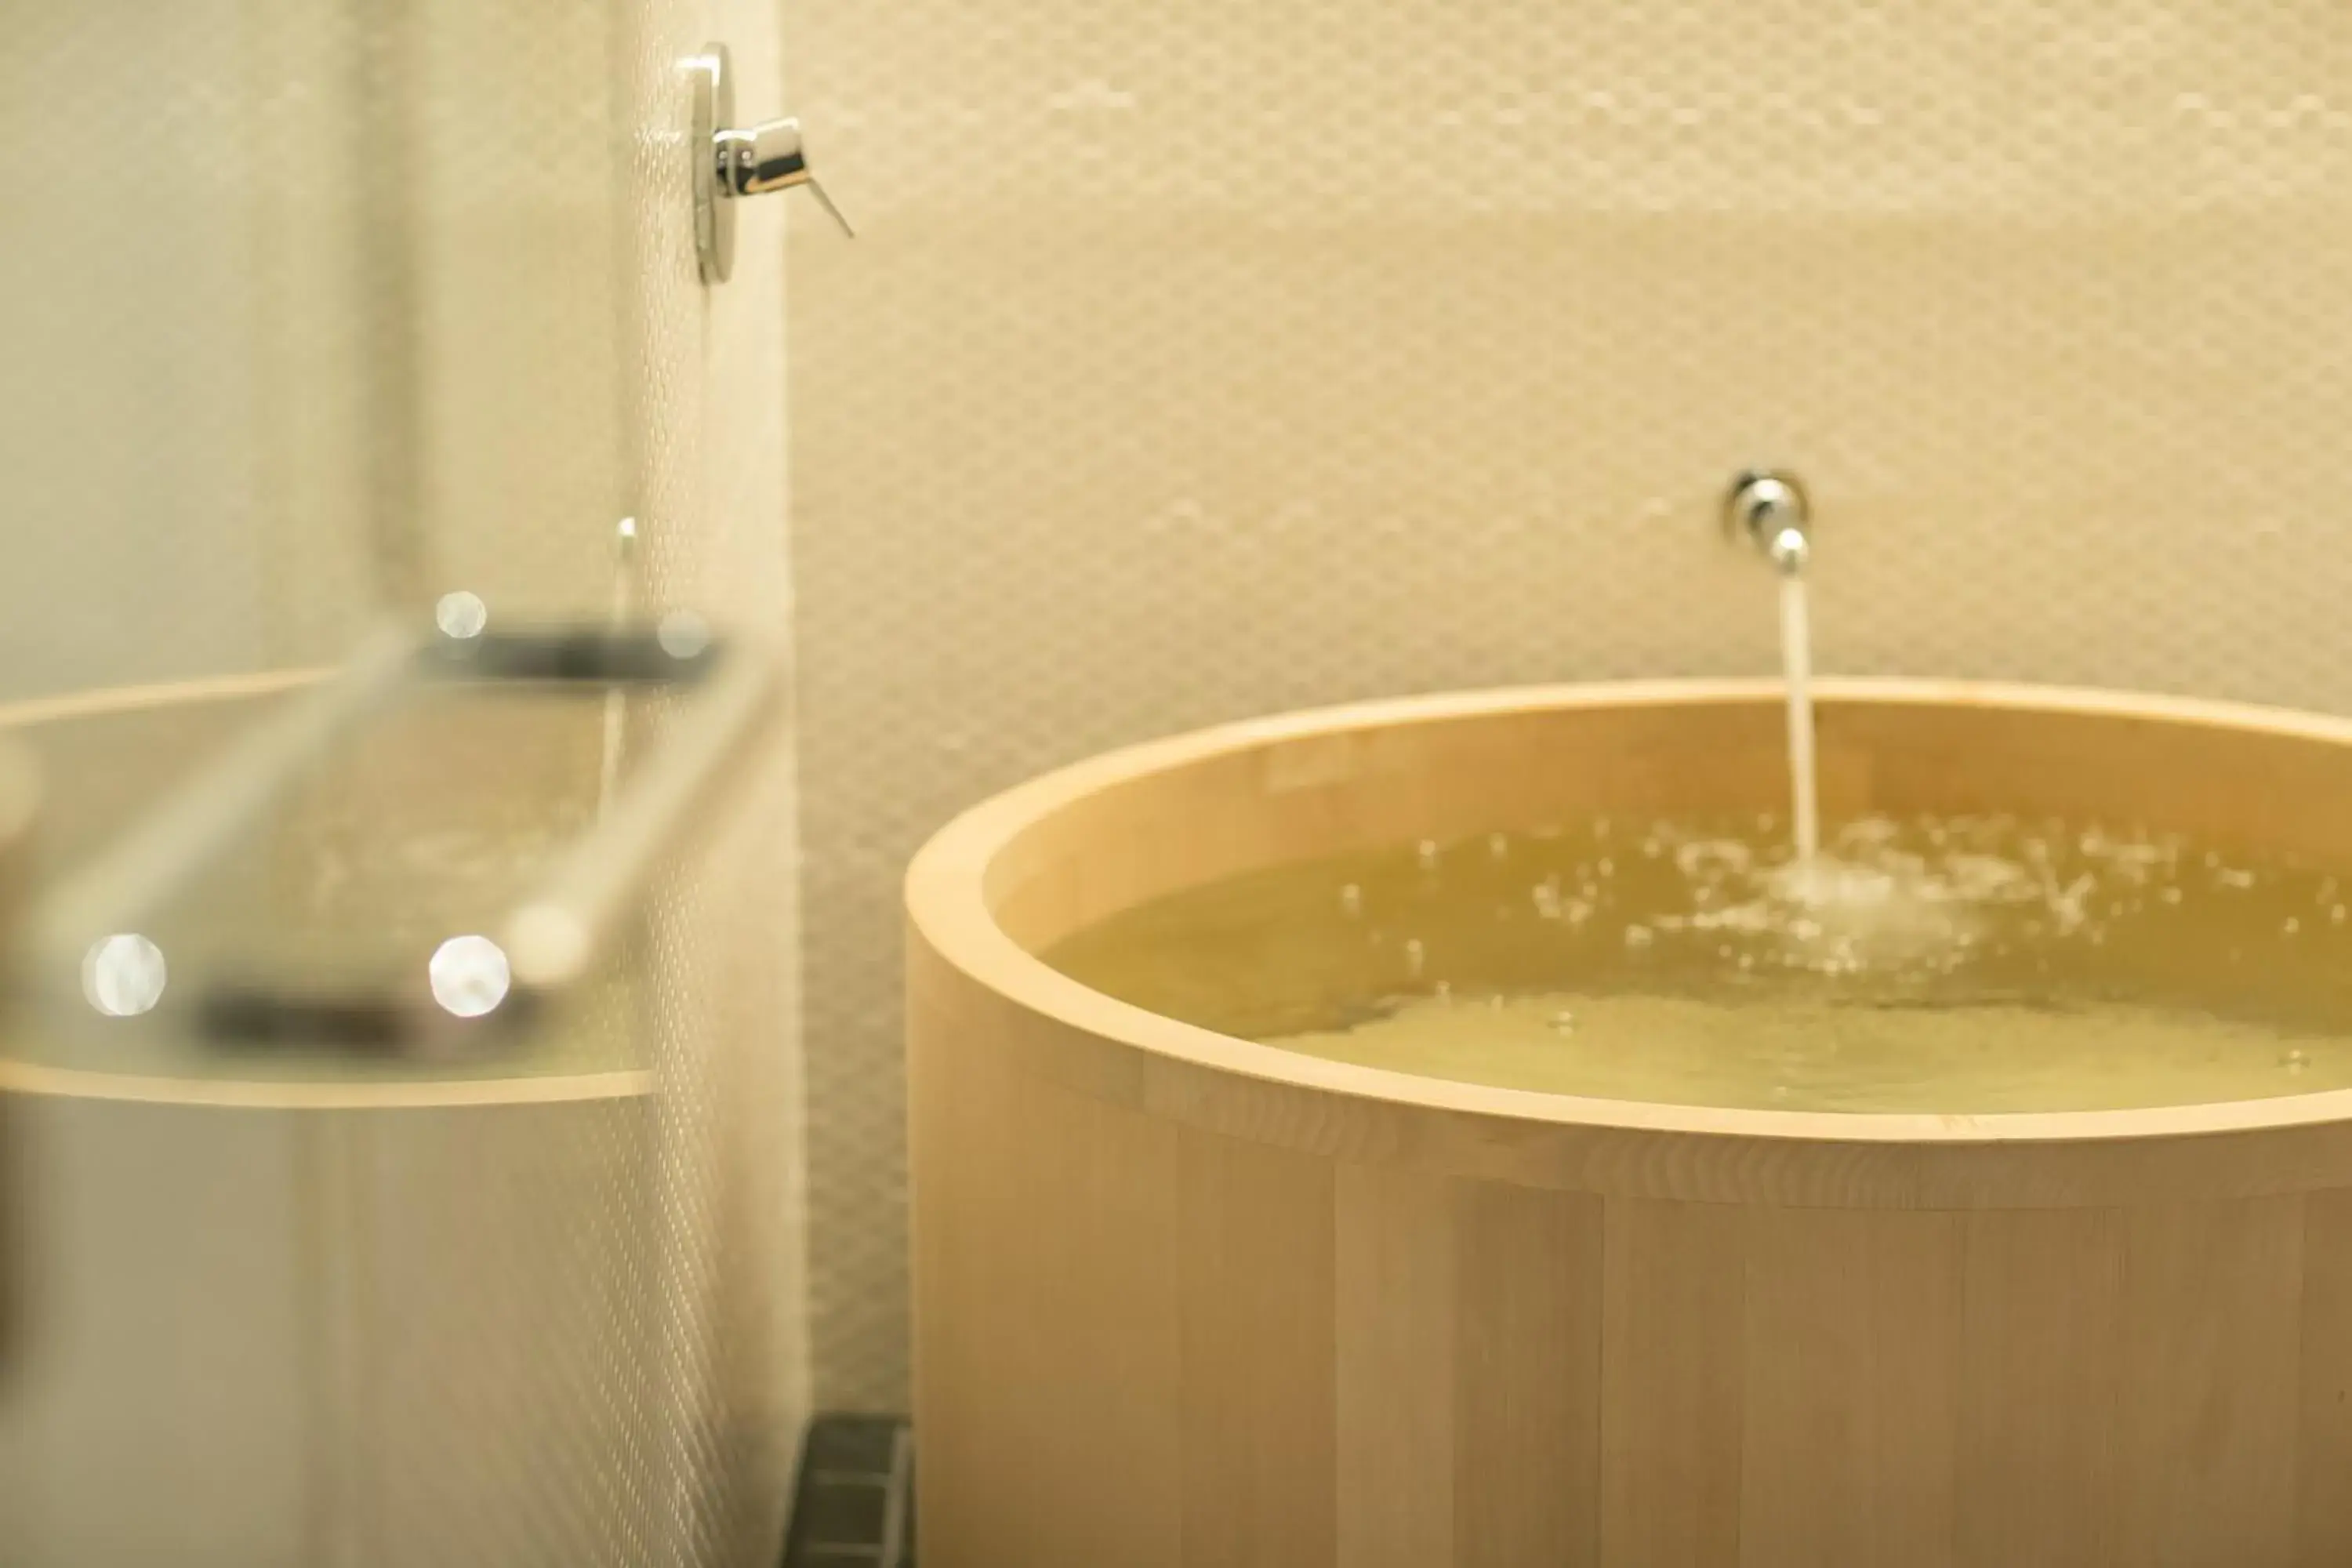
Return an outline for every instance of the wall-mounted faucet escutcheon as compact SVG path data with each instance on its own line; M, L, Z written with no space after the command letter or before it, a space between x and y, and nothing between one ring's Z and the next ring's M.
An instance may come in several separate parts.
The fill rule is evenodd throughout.
M1812 513L1807 491L1795 475L1782 470L1750 469L1737 476L1723 505L1723 524L1727 539L1753 545L1777 570L1787 575L1801 574L1810 561L1812 543Z

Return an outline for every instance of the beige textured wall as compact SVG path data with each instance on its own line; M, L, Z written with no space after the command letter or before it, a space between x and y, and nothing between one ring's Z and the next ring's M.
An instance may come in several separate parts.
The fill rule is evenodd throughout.
M681 1491L662 1501L683 1521L686 1563L764 1564L775 1556L812 1393L807 1331L797 884L796 727L788 714L772 727L729 793L706 810L697 855L653 893L648 999L655 1016L660 1254L657 1300L676 1322L662 1373L699 1395L695 1416L663 1434ZM618 82L624 95L620 277L624 291L621 426L642 548L641 601L648 614L687 607L789 649L793 622L785 366L784 201L773 197L739 212L735 275L727 284L705 288L695 274L679 62L714 40L731 48L741 118L780 111L784 46L774 0L616 0Z
M991 789L1109 743L1220 718L1370 694L1507 682L1769 668L1776 625L1763 574L1717 542L1712 508L1733 469L1759 459L1797 466L1820 504L1818 659L1826 669L2002 676L2222 693L2327 707L2352 701L2342 435L2352 407L2352 13L2320 0L2239 8L2171 0L1998 0L1979 5L1354 4L1052 0L784 0L792 80L821 163L866 235L854 247L797 214L792 309L816 1354L824 1400L892 1405L905 1396L897 873L926 831Z
M373 523L365 489L380 451L383 383L366 371L366 196L339 172L359 163L373 101L348 20L297 0L201 0L163 8L126 0L68 6L10 4L0 16L0 697L323 658L340 646L340 620L373 591Z
M625 485L612 147L616 105L611 47L622 8L467 0L194 0L160 8L132 0L0 6L0 697L330 660L352 644L364 616L465 585L505 608L602 605L612 569L603 547Z
M76 5L0 4L0 697L332 659L377 606L420 612L447 588L480 592L496 617L610 609L616 520L638 518L635 600L790 636L781 199L745 212L733 283L706 291L694 268L682 58L713 38L733 45L745 110L772 111L782 93L773 0L97 0ZM0 1097L0 1564L188 1560L244 1565L772 1563L808 1391L801 1247L793 753L780 726L697 847L655 890L630 1019L651 1096L539 1110L268 1115ZM485 744L438 760L447 773L590 794L596 773ZM80 761L111 778L156 756L152 743ZM401 858L377 820L337 847ZM66 773L68 811L102 794Z

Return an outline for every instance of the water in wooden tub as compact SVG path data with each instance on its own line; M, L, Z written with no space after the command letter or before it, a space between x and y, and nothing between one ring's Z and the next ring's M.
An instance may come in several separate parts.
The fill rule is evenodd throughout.
M1291 865L1173 894L1074 935L1045 956L1057 969L1110 995L1197 1025L1339 1061L1507 1088L1636 1100L1771 1109L1968 1113L2127 1108L2253 1099L2352 1086L2352 882L2318 867L2227 851L2176 836L1985 816L1837 824L1819 860L1794 864L1785 826L1769 817L1654 823L1619 817Z

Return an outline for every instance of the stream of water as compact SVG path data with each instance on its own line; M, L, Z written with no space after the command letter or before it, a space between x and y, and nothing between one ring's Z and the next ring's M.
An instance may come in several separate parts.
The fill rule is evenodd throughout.
M1814 716L1811 689L1811 670L1808 589L1801 570L1784 573L1780 584L1780 623L1787 708L1788 747L1795 850L1800 868L1811 865L1820 852L1820 833L1816 772Z
M1771 542L1780 589L1791 827L1771 814L1738 819L1570 819L1528 832L1377 847L1185 889L1075 934L1046 956L1081 982L1160 1014L1344 1063L1522 1089L1633 1100L1792 1110L1969 1114L2196 1104L2352 1087L2352 881L2322 866L2239 853L2140 825L1961 816L1837 820L1826 844L1820 821L1805 540L1792 528Z

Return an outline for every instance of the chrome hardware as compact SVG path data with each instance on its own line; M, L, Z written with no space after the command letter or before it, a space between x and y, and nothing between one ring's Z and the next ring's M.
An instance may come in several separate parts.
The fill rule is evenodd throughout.
M416 637L388 629L365 643L338 679L251 732L91 865L43 898L27 920L25 978L67 1005L50 1016L88 1023L71 994L75 976L96 1012L120 1017L155 1005L153 995L121 1009L92 991L89 958L142 929L184 895L245 830L262 821L334 744L432 685L499 686L567 701L566 693L667 689L678 706L635 776L608 788L597 819L482 936L466 937L502 970L497 990L478 1007L456 1005L437 989L428 997L414 975L362 972L293 977L210 977L181 1009L198 1037L234 1049L282 1045L375 1055L443 1055L495 1029L511 1033L582 981L639 906L640 889L698 819L707 798L746 761L782 685L781 653L755 637L717 634L693 615L674 614L654 626L557 627L509 633L478 626Z
M688 144L692 157L694 216L701 276L706 283L723 282L730 276L733 263L735 219L732 202L742 197L806 185L845 233L854 237L854 228L814 176L809 163L800 122L791 118L772 120L746 128L736 128L731 58L724 44L712 43L685 63L694 88Z
M1811 546L1811 516L1809 498L1800 479L1786 471L1758 469L1738 474L1723 505L1723 525L1727 538L1736 543L1745 541L1758 550L1780 573L1791 575L1801 573L1809 563Z

